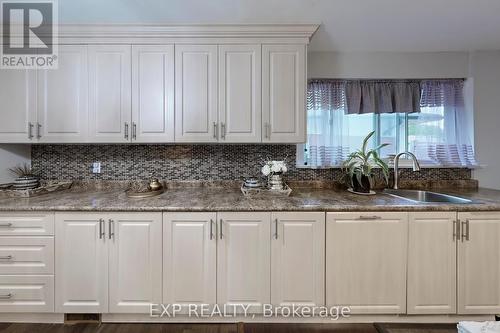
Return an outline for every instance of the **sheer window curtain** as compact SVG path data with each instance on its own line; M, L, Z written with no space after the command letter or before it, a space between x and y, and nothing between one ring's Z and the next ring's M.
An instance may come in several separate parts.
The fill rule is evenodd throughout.
M421 136L413 142L409 149L415 152L418 158L442 166L465 167L473 167L478 165L475 157L473 143L473 133L469 122L471 110L467 110L465 106L464 95L464 80L453 79L455 80L428 80L422 81L422 95L420 104L422 109L429 110L429 114L442 114L442 120L438 122L438 125L433 127L435 131L442 132L438 134L429 131L426 138ZM426 123L432 123L432 118Z
M309 81L308 87L307 102L308 115L307 130L307 144L297 146L298 154L298 164L303 164L304 166L321 168L337 166L341 165L346 158L350 151L348 140L349 133L346 131L348 118L344 117L345 105L345 81L321 80Z

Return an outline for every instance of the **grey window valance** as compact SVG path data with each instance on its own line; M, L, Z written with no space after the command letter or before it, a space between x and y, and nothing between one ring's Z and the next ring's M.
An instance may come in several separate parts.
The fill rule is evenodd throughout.
M350 80L345 82L346 106L346 114L360 114L373 113L377 114L386 113L411 113L420 112L420 106L421 92L420 81L396 80Z
M441 80L423 80L421 83L422 91L420 103L422 107L437 107L445 105L445 106L462 107L464 106L464 96L463 92L464 86L464 80L460 79L445 79Z

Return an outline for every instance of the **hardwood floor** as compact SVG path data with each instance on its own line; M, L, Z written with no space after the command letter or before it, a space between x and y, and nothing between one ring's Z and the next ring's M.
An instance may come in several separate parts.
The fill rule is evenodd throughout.
M331 333L378 333L373 324L366 324L252 324L246 324L242 325L232 324L149 324L76 324L72 325L52 324L16 324L0 323L0 332L3 333ZM441 331L442 325L435 327L432 325L393 325L389 324L389 327L398 333L444 333L453 332L453 325L448 326L449 330ZM382 331L383 332L393 332L392 330Z

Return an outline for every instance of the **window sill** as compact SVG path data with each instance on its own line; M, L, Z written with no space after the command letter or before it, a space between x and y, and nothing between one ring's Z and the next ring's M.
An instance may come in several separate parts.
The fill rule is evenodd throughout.
M479 165L464 166L460 165L439 165L431 163L420 162L420 167L426 169L470 169L472 170L481 168L485 166ZM296 164L296 169L341 169L343 165L331 166L326 167L324 166L311 166ZM399 169L404 169L413 168L413 163L409 160L403 161L402 159L399 164ZM389 164L389 168L391 169L395 166L393 164ZM376 165L374 168L378 168Z

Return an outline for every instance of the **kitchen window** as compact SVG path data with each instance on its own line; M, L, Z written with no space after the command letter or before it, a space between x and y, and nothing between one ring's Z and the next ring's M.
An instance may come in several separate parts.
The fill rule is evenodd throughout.
M451 80L352 80L311 80L308 85L308 101L307 143L297 147L297 167L332 168L341 166L349 153L360 147L363 139L370 131L377 131L373 141L373 146L383 143L391 143L381 150L381 157L387 158L400 152L409 151L414 152L423 165L439 167L473 167L477 165L472 142L473 135L472 116L465 106L464 97L464 80L459 79Z

